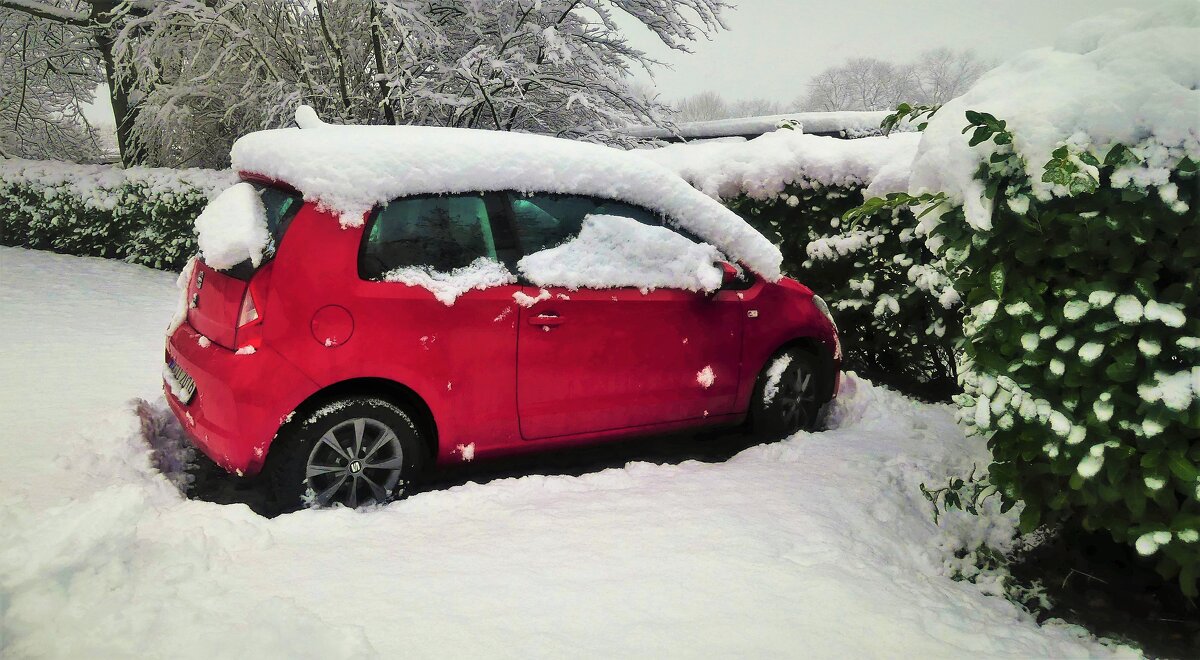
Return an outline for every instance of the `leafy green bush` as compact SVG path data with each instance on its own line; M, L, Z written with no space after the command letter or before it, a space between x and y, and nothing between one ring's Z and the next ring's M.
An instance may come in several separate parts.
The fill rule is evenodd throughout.
M134 168L127 170L115 167L0 159L0 244L47 250L74 255L113 258L161 269L178 270L197 249L192 221L213 194L234 181L231 172Z
M916 220L907 208L878 208L849 213L858 208L864 188L852 186L793 185L789 185L778 198L762 201L744 195L729 201L729 206L779 245L784 257L784 269L828 300L838 324L844 357L844 368L911 395L930 400L947 400L958 391L953 344L959 336L958 297L942 274L930 266L936 260L915 233Z
M1148 556L1155 556L1163 576L1176 576L1186 593L1194 596L1200 573L1200 340L1200 198L1196 163L1186 156L1172 164L1155 151L1116 145L1099 154L1090 144L1066 144L1053 151L1038 182L1030 180L1028 165L1012 145L1019 139L1004 121L985 113L966 112L970 147L990 142L994 150L974 175L991 207L990 223L968 222L962 205L949 206L942 197L922 199L945 213L929 226L929 237L967 308L961 369L964 392L958 398L966 424L989 437L993 458L989 477L1007 499L1023 501L1022 529L1070 519L1088 530L1104 530ZM1153 187L1137 186L1135 173L1146 158L1157 158L1156 168L1168 163L1166 178ZM1055 195L1036 194L1034 183L1054 187Z

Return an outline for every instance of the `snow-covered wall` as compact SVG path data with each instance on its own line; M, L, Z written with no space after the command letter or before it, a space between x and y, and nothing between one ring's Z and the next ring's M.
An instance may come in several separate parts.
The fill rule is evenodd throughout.
M722 140L670 145L660 148L639 150L638 154L671 169L705 193L717 199L729 200L743 194L755 200L765 200L780 195L789 184L810 188L814 185L863 188L869 197L907 189L909 172L921 133L895 133L889 136L875 136L849 140L807 134L787 129L765 134L749 141Z

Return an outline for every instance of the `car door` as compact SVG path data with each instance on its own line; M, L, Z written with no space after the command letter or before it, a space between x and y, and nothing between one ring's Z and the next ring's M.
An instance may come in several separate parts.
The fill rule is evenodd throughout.
M490 444L516 442L520 439L515 417L515 385L516 317L513 295L520 290L511 273L515 252L504 195L468 193L452 195L426 195L397 199L377 209L367 221L360 249L354 313L354 341L349 344L360 348L358 369L399 382L417 391L434 413L440 438L454 445L479 442L481 451ZM487 273L498 275L489 281Z
M744 305L734 290L708 294L678 289L597 288L571 290L561 286L529 287L524 291L518 325L517 374L518 413L522 435L526 440L692 421L698 424L732 412L739 378ZM590 214L627 216L648 224L663 224L653 213L620 203L578 196L536 195L512 197L514 221L523 255L568 241L578 233L582 218Z

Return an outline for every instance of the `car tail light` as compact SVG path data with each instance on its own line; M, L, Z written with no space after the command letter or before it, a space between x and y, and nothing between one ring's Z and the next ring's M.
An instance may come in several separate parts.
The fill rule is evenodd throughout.
M242 302L237 323L238 330L248 324L259 320L259 316L250 287L247 287Z

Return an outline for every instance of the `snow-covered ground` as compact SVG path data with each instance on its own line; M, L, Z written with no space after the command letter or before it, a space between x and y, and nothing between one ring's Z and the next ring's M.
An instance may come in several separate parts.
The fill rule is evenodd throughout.
M988 539L1001 545L1011 530L1010 518L949 515L935 528L917 486L987 462L981 440L963 438L947 408L921 405L849 377L829 431L748 449L724 463L635 464L579 476L530 476L427 492L380 509L305 511L266 521L244 508L184 499L150 464L127 399L158 396L163 332L176 302L172 275L119 263L0 248L0 553L0 655L72 657L541 657L1074 656L1104 654L1112 650L1065 624L1041 627L1007 601L946 577L954 548Z

